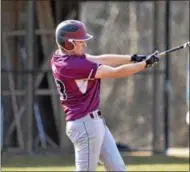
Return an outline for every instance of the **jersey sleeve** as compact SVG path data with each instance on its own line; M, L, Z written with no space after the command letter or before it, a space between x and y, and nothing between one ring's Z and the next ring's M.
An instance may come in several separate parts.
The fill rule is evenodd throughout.
M85 58L83 59L77 59L71 62L64 66L65 67L61 69L60 74L67 78L74 79L91 79L95 78L95 75L98 68L101 64L98 64L90 61Z

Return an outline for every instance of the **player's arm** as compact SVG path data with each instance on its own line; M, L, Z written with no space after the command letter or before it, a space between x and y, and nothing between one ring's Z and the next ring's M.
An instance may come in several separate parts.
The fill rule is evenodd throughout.
M99 66L99 67L96 72L95 77L96 78L117 78L126 77L139 72L143 70L148 67L151 67L159 61L159 58L153 55L146 60L141 62L131 64L127 64L116 67L106 66L108 65L103 65Z
M142 61L146 59L146 55L127 55L111 54L94 55L87 54L86 57L89 60L96 63L101 64L102 64L114 67L117 66L124 64L132 63L134 62L138 62Z

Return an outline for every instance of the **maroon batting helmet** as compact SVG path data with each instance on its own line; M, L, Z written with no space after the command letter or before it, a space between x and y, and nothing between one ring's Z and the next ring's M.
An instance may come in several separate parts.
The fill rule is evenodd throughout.
M67 20L58 24L57 28L56 29L55 35L56 39L56 43L60 46L69 51L71 51L73 50L75 46L73 42L73 41L77 41L88 40L92 38L93 36L87 33L87 30L85 26L81 21L75 20Z

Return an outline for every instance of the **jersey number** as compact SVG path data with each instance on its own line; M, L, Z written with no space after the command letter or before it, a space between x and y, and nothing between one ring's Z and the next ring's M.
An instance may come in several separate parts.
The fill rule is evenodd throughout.
M60 100L67 100L67 96L64 83L59 80L56 79L55 82L57 86L59 94L60 94Z

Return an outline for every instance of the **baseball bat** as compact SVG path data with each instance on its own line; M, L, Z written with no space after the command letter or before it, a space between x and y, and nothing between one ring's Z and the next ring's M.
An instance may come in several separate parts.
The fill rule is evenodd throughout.
M159 55L157 56L162 57L169 53L177 51L181 49L183 49L189 46L190 46L190 42L189 41L179 46L166 50L160 53L157 54Z

